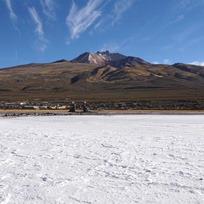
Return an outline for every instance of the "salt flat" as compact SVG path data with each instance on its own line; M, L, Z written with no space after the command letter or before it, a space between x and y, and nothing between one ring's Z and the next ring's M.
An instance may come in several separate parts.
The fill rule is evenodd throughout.
M25 203L67 204L83 203L92 204L130 204L134 203L169 204L204 204L204 116L197 116L133 115L131 116L68 116L44 117L0 118L0 203L21 204Z

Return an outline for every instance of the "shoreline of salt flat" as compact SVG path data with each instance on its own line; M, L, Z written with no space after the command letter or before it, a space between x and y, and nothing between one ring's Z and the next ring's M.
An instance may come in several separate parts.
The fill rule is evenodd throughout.
M0 109L0 117L17 117L36 116L68 116L87 115L204 115L204 110L108 110L92 111L88 113L85 113L78 111L74 113L62 110L24 110L14 109L6 110Z

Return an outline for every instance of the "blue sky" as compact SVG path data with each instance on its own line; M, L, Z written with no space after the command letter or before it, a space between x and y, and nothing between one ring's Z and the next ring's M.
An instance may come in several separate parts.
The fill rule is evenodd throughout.
M72 0L0 0L0 68L29 63L34 62L51 62L62 59L69 60L87 51L92 52L107 50L141 58L152 63L161 63L172 64L177 62L190 63L204 65L204 0Z

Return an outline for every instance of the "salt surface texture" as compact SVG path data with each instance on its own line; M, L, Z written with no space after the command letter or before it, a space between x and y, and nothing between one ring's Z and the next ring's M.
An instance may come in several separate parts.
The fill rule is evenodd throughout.
M124 204L140 203L163 204L199 204L204 204L204 116L166 116L146 115L140 116L77 116L45 117L0 118L0 204L8 203L15 204L31 203L36 204L46 203L51 204L73 204L77 203L98 204L107 204L111 203Z

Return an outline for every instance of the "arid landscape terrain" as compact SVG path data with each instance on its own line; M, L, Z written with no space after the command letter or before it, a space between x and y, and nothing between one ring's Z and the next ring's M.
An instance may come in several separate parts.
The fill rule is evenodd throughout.
M204 100L204 67L200 66L179 63L171 65L156 64L151 64L139 58L131 57L126 57L118 60L101 62L93 61L89 61L90 57L95 61L94 57L99 55L91 53L84 53L85 59L81 60L81 56L72 61L61 60L53 63L35 64L35 63L8 68L0 69L0 94L1 100L9 101L22 100L32 100L36 99L52 101L58 99L78 100L97 101L122 101L145 100L162 100L166 101L181 100ZM114 53L114 55L122 56L120 54Z
M18 0L0 0L0 204L204 204L204 61L204 0Z

